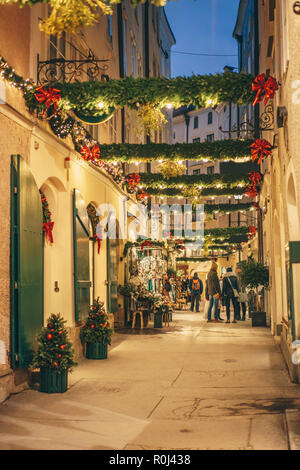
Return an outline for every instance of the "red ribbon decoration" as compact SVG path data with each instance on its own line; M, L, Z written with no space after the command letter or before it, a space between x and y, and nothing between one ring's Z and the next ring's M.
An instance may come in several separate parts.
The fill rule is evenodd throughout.
M250 226L249 229L249 235L250 237L254 236L257 230L255 226Z
M258 159L257 164L260 164L263 158L267 157L267 156L271 155L272 151L272 145L267 140L258 138L251 145L251 149L252 161L253 162L257 159Z
M138 196L136 196L138 200L142 200L147 198L150 197L148 193L146 193L143 191L140 193L136 195Z
M264 106L266 106L269 100L269 99L273 99L277 90L280 88L276 79L270 76L267 81L265 85L265 97Z
M44 231L46 236L49 240L52 245L53 241L53 236L52 232L53 230L54 222L48 221L50 222L43 223L43 231Z
M84 160L89 161L91 161L98 164L100 161L102 164L103 165L105 163L100 160L99 161L100 154L100 150L99 146L95 144L91 149L88 145L82 146L80 152Z
M259 210L259 204L256 202L253 203L253 208L254 206L257 211Z
M264 72L263 74L258 75L254 80L252 84L252 91L256 91L256 95L254 100L252 104L254 106L258 103L262 101L263 101L263 93L265 89L266 80L266 76Z
M267 80L266 78L266 74L262 73L255 78L252 84L252 89L256 94L255 98L252 104L254 106L258 103L263 101L265 96L264 105L265 107L269 100L274 98L275 94L279 87L277 80L273 77L270 76Z
M252 185L249 185L246 190L245 193L249 198L253 198L257 196L258 194L258 192L256 186Z
M142 251L143 251L145 247L152 248L152 244L147 240L146 241L141 243L141 247Z
M41 86L36 89L36 91L34 94L36 98L39 103L44 103L46 107L46 109L50 108L51 105L53 105L55 114L56 114L58 105L58 102L61 98L61 91L57 89L48 87L50 88L48 90L42 86Z
M254 186L260 184L262 179L262 175L258 172L257 172L251 171L253 172L248 173L250 182L252 186Z
M139 184L141 180L141 176L140 175L135 173L136 174L129 174L126 179L127 182L131 189L135 189L135 187Z
M97 243L97 250L98 254L100 253L101 245L101 243L102 239L98 237L97 233L95 236L95 240Z

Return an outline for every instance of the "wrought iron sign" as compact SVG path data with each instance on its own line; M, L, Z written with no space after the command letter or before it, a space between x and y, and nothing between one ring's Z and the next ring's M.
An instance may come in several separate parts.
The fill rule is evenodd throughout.
M40 61L39 54L37 58L37 81L39 85L50 85L54 83L63 81L69 83L69 82L86 80L91 81L108 79L108 75L104 73L108 70L108 59L100 60L101 59L96 59L92 52L90 51L88 56L84 59L80 60L68 60L64 58L57 58L45 61Z
M238 137L254 138L257 129L252 119L245 121L241 122L237 127L236 123L231 130L227 131L223 130L222 127L218 127L220 131L227 134L237 134ZM262 132L265 131L274 131L274 114L273 103L269 103L265 108L259 119L258 131Z
M293 6L293 9L294 13L300 15L300 1L296 1Z

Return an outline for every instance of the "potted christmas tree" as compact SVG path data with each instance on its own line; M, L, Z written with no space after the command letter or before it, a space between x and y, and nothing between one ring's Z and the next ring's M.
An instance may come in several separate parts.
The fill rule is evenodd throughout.
M107 351L108 347L111 343L111 338L114 331L109 327L108 318L104 308L104 303L97 298L89 308L89 315L81 329L81 340L86 343L86 359L107 359Z
M241 282L243 286L249 288L255 292L254 300L255 299L254 305L252 308L252 326L266 326L266 312L262 312L261 303L257 301L258 297L258 287L267 288L269 285L269 268L262 263L258 262L251 256L248 260L241 263Z
M76 363L73 361L74 353L72 345L68 338L68 334L64 324L66 323L60 315L52 314L47 321L47 326L43 328L38 337L38 349L33 358L32 366L40 369L40 386L39 391L46 393L62 393L66 391L68 387L68 373Z

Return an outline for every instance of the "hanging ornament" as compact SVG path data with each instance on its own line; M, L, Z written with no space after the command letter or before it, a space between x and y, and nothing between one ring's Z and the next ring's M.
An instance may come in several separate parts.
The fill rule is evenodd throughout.
M257 158L257 164L260 164L263 158L268 157L272 152L272 145L267 140L258 138L251 145L251 149L252 161L253 163Z
M139 201L144 201L146 200L151 196L143 190L141 192L136 195L136 196Z
M50 243L51 245L53 242L53 231L54 223L51 219L51 215L52 215L49 209L49 207L47 199L44 193L40 190L41 199L42 203L43 217L43 222L42 226L45 237Z

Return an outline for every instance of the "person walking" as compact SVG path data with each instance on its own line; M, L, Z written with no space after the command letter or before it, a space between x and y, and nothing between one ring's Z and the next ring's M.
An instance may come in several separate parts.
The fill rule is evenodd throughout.
M238 280L240 294L239 295L239 317L241 317L241 308L242 310L242 316L241 320L244 321L246 320L246 313L247 309L248 295L245 289L242 285L241 280L241 275L242 271L240 266L238 265L237 264L236 272Z
M199 312L200 301L201 299L201 295L203 291L203 284L201 279L199 278L197 273L196 272L190 282L191 300L191 309L192 313L194 311L194 307L196 308L196 312Z
M239 288L237 276L233 272L232 268L230 266L224 276L222 291L222 295L225 299L226 311L227 320L226 323L230 323L230 302L232 302L234 311L234 318L233 323L236 323L239 318L239 311L238 296Z
M207 277L207 295L209 299L209 303L207 315L208 319L207 321L210 322L212 321L211 317L212 311L213 306L214 308L214 322L220 322L219 317L218 308L219 300L221 293L219 279L217 274L217 270L218 266L216 262L213 262L210 270Z

